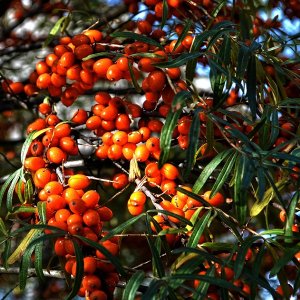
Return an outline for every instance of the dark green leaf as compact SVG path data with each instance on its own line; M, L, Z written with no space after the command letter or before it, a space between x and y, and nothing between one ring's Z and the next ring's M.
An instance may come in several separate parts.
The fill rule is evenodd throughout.
M163 49L163 46L155 40L144 35L131 32L124 31L122 32L115 32L109 35L112 37L122 38L131 39L135 41L145 42L145 43L156 46L162 49Z
M258 167L257 172L257 180L258 184L257 195L258 200L261 201L263 198L264 194L266 190L266 180L264 172L262 168L263 167Z
M150 238L146 236L152 255L152 261L153 273L158 275L157 276L160 278L162 278L165 274L164 265L163 267L162 261L160 257L160 253L153 242L152 242L151 238Z
M46 210L46 201L39 201L37 204L38 213L40 220L42 224L46 224L47 223Z
M234 195L234 199L235 209L238 221L242 224L244 224L246 220L247 206L247 197L248 199L247 190L251 183L252 179L254 175L254 166L252 161L245 155L240 155L236 162L236 167L234 177L235 175Z
M222 288L229 289L234 291L241 292L240 288L236 286L232 283L224 279L220 278L216 278L215 276L211 276L190 274L175 274L170 277L170 280L184 279L187 280L198 280L206 282L210 284L212 284Z
M25 251L22 257L22 260L20 265L19 278L19 285L21 290L24 290L26 286L28 273L28 270L30 266L32 254L33 254L35 248L34 246L32 247L28 247Z
M134 72L133 69L132 65L128 60L128 66L132 82L137 93L140 93L142 91L141 88L138 83Z
M295 217L296 207L299 202L299 191L296 191L293 196L290 202L287 213L287 218L285 226L285 235L289 237L293 235L293 228ZM295 242L291 239L289 238L284 241L287 243L293 243Z
M296 247L291 248L287 248L283 255L276 261L274 266L273 267L270 272L270 275L271 277L277 275L279 271L291 261L294 257L294 255L300 251L300 246L298 245L294 246Z
M154 299L154 298L158 293L161 287L165 285L165 282L162 280L153 279L150 284L147 290L142 296L142 300L145 300Z
M87 56L82 59L84 61L95 58L100 57L112 57L110 58L117 57L122 57L123 55L123 54L108 52L101 52L97 53L91 54Z
M220 57L224 64L226 66L230 64L231 56L231 38L229 36L225 36L224 39L220 52Z
M246 83L247 87L247 95L249 103L249 107L251 112L252 118L254 120L256 119L257 111L256 91L257 87L256 78L256 57L252 54L249 59L248 66L246 74L247 74L247 79Z
M210 283L205 281L200 281L200 282L197 288L196 289L195 298L200 300L205 299L206 299L209 286L210 286ZM211 277L213 277L215 273L215 267L213 266L206 271L206 276Z
M205 184L208 179L215 170L219 164L223 161L230 155L231 155L234 150L235 149L228 149L221 152L208 164L206 166L203 170L198 178L195 183L193 187L193 192L197 194L199 193Z
M135 273L134 274L127 283L124 291L123 292L122 300L134 300L136 295L136 293L140 285L144 279L145 278L145 274L144 271L140 270Z
M187 150L186 157L187 163L186 161L186 166L184 174L184 178L186 178L187 179L190 174L191 170L192 170L195 163L196 158L195 156L198 149L199 142L200 124L200 120L199 115L200 109L195 109L190 129L188 139L189 137L189 146Z
M248 249L250 249L253 243L262 238L259 236L252 236L244 240L237 252L237 255L234 264L234 275L235 279L238 279L239 278L241 274L246 261L245 259Z
M164 27L168 18L169 7L168 6L167 0L163 0L163 10L162 14L161 27L162 28Z
M1 256L3 263L4 268L8 269L8 259L10 255L11 251L11 241L12 241L11 239L7 239L4 244L4 247L3 252Z
M229 229L230 228L232 232L241 243L243 240L237 226L236 222L231 219L230 215L226 215L221 209L215 208L216 213L217 211L218 216L224 224L222 225L226 225Z
M168 160L170 152L171 146L172 135L175 128L180 115L181 115L181 110L174 111L176 112L170 111L168 114L165 122L163 127L162 128L160 139L160 144L161 152L158 164L160 169L164 163ZM175 99L178 94L173 98Z
M76 235L73 236L99 251L105 256L107 257L107 261L108 259L116 268L119 273L123 276L125 276L125 272L119 260L108 251L105 247L101 245L101 242L102 240L103 242L104 238L102 238L99 244L93 241L82 236Z
M161 213L168 216L171 216L178 219L181 222L186 225L190 225L191 227L192 223L190 221L181 216L174 213L170 211L164 210L160 210L156 209L158 210L148 210L147 213L151 213L153 212L157 213Z
M81 286L83 274L83 255L82 250L76 240L72 240L73 242L75 252L76 262L76 274L72 289L72 290L66 298L66 300L72 300L77 294Z
M22 172L23 170L21 169L23 168L19 169L14 173L13 173L15 177L12 180L10 184L10 186L7 192L7 198L6 205L9 212L13 211L12 210L12 203L15 187L18 182Z
M50 32L43 46L45 47L48 46L57 34L64 31L68 25L70 21L70 15L68 14L69 15L65 16L62 17L58 20L50 31Z
M214 242L206 242L201 245L201 246L205 248L208 248L214 251L234 251L235 247L232 243Z
M0 206L1 208L2 201L4 196L7 189L8 188L15 177L18 171L18 170L16 171L7 178L5 182L2 186L0 192Z
M236 74L237 78L242 78L248 66L251 54L251 52L248 46L242 44L240 47L237 60L237 69Z
M215 181L215 182L211 190L211 197L212 197L221 189L228 177L231 172L234 165L236 161L237 156L237 152L235 152L230 155L227 160Z
M196 53L184 53L177 57L177 58L170 60L166 62L161 62L153 64L155 66L161 68L172 68L179 67L184 65L189 61L193 59L197 58L202 55L203 55L203 52L198 52Z
M34 264L37 276L42 282L43 280L44 282L45 278L43 271L43 243L41 242L37 244L36 243L35 250L35 255Z
M7 230L4 222L2 218L0 216L0 230L1 236L6 236L8 235L8 231Z
M194 228L190 237L187 244L187 247L196 247L199 242L199 240L205 229L211 216L211 210L208 210L198 221L194 227Z
M269 203L272 200L276 197L276 192L274 191L274 187L270 187L270 188L266 190L263 199L260 201L256 201L253 205L250 211L250 216L253 217L257 216ZM275 183L275 186L277 190L277 192L283 190L283 189L286 185L287 181L285 178ZM263 170L265 174L266 174L265 170Z
M144 213L137 216L131 218L113 229L109 231L107 235L104 236L101 240L102 242L109 239L113 237L114 235L119 234L125 230L130 226L136 222L140 219L145 216L145 213Z
M173 50L174 52L182 42L187 35L193 23L191 19L188 19L184 25L184 27L179 37L178 38Z
M33 186L32 181L30 178L26 180L24 194L25 202L30 202L33 196L34 189ZM22 186L20 185L19 185L18 188Z

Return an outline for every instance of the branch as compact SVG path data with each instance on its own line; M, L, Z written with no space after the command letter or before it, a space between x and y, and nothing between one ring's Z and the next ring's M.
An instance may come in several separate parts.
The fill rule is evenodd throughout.
M55 270L47 270L43 269L43 275L46 277L56 278L60 279L64 279L65 277L65 275L63 271ZM0 267L0 273L3 274L19 274L20 270L18 267L13 267L6 269L4 267ZM28 271L28 277L33 277L37 276L35 268L29 268Z

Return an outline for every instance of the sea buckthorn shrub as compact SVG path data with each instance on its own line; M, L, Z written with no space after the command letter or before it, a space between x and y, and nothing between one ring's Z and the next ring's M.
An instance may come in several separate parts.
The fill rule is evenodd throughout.
M34 61L33 70L25 81L13 81L1 74L2 93L11 101L34 108L36 116L26 127L26 138L20 154L21 167L7 177L0 191L6 214L0 224L4 238L3 265L7 268L17 262L20 267L20 288L25 289L29 266L34 263L35 273L41 280L60 270L71 287L67 300L77 296L90 299L159 299L253 299L267 294L276 299L288 299L299 294L299 163L299 68L298 53L286 54L286 49L296 47L298 36L284 32L283 22L288 19L297 22L300 7L293 1L272 1L265 4L223 1L144 0L124 0L122 10L126 9L127 20L117 25L99 20L93 24L89 18L76 25L76 10L73 1L56 9L70 12L58 19L46 41L48 53ZM283 15L265 20L261 12L271 15L279 7ZM49 249L50 259L43 257L44 246ZM22 237L20 244L11 246L12 240ZM199 77L204 80L209 89L199 84ZM22 19L18 6L11 7ZM18 229L12 230L12 221L17 223Z

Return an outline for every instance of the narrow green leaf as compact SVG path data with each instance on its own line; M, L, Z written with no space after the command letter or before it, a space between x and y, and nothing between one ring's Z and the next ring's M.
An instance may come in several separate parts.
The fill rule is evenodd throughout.
M187 246L188 247L196 247L198 243L201 236L206 228L206 227L211 216L211 210L208 210L198 221L194 227L191 236L188 241Z
M263 199L260 201L256 201L253 205L250 211L250 216L253 217L257 216L269 203L272 200L276 197L276 193L273 188L274 187L270 187L267 191L266 189ZM275 186L279 192L285 187L287 183L287 179L285 178L283 178L283 179L275 183Z
M246 220L247 212L247 196L248 198L247 191L249 186L254 175L254 167L253 162L247 156L242 154L243 155L239 155L239 159L237 159L235 172L234 199L235 209L238 221L242 224L244 224Z
M148 288L144 294L142 296L142 300L156 299L153 297L157 296L158 293L161 287L165 285L165 282L162 280L153 279L150 284Z
M215 276L211 276L191 274L175 274L170 277L170 280L184 279L187 280L198 280L206 282L210 284L212 284L222 288L229 289L234 291L241 292L240 288L236 286L232 283L224 279L220 278L216 278Z
M124 231L130 226L145 216L145 213L143 213L139 215L131 218L118 226L109 231L107 235L104 236L101 240L102 242L111 238L115 235L120 233Z
M186 157L186 166L184 174L184 178L186 178L187 179L190 174L191 170L192 170L196 160L196 153L198 149L199 142L200 124L199 113L202 109L195 109L194 113L188 137L189 139L189 146L187 150Z
M109 35L112 37L122 38L131 39L135 41L139 41L144 42L148 44L156 46L162 49L163 49L163 46L155 40L144 35L131 32L123 31L125 32L115 32Z
M251 55L248 62L248 67L246 72L247 78L246 84L247 86L247 97L249 102L249 106L251 113L252 117L252 121L256 119L257 111L257 107L258 105L256 99L257 80L256 75L256 57L253 55Z
M40 221L42 224L46 224L47 223L46 210L46 201L39 201L37 204L38 213Z
M244 267L245 263L245 259L248 249L250 249L252 244L256 241L261 239L261 237L259 236L252 236L244 240L237 252L237 255L234 264L234 275L235 279L238 279L240 277Z
M224 224L222 225L226 225L229 229L230 228L232 232L240 242L244 241L238 229L236 222L231 219L230 215L226 215L221 209L215 208L216 213L217 211L218 216Z
M66 300L72 300L77 294L81 286L83 275L84 274L83 269L83 255L82 250L76 240L73 240L74 250L75 250L76 264L76 274L72 289L72 290L66 298Z
M31 260L32 255L34 251L34 247L28 247L23 254L20 266L19 277L19 285L21 290L24 290L26 286L28 273L28 270L30 266Z
M21 162L23 166L26 158L28 151L29 148L33 140L39 136L44 133L49 129L47 128L45 128L38 131L34 131L30 133L29 134L26 139L24 143L23 144L21 151Z
M7 239L4 244L3 254L2 252L1 256L3 263L4 268L6 269L10 266L8 266L8 261L11 251L11 245L12 239Z
M231 172L234 165L236 161L237 156L238 156L237 152L233 153L227 158L227 160L215 181L215 182L211 190L211 197L212 197L221 189L228 177Z
M6 205L9 212L13 211L12 210L12 203L14 192L15 187L17 183L18 182L22 172L23 171L22 168L20 169L18 169L14 174L15 177L12 180L9 188L7 192L7 198Z
M20 203L24 203L24 200L22 190L22 183L23 181L21 177L16 184L16 190L18 198L20 202ZM25 191L26 189L26 181L25 183Z
M221 2L220 0L218 4L217 2L217 4L214 8L211 14L212 17L207 26L207 28L210 28L218 14L222 8L227 2L226 0L222 0Z
M3 198L7 189L8 188L15 177L18 171L18 170L16 171L8 177L4 184L2 186L0 192L0 206L1 208Z
M212 33L212 31L205 31L195 36L194 41L191 47L190 52L191 53L199 52L201 47L203 46L205 40L209 38L209 37ZM189 83L193 82L194 77L197 64L197 58L196 58L189 60L186 65L186 75L187 83Z
M209 75L211 87L213 91L214 97L216 99L220 99L223 93L227 77L228 78L229 78L228 73L220 64L222 63L220 62L215 61L212 59L208 59L210 70Z
M241 44L239 50L237 63L237 67L236 74L237 78L242 78L248 66L249 60L250 60L251 52L248 46Z
M105 52L100 52L98 53L94 53L87 56L82 59L84 61L95 58L100 57L109 57L114 58L121 57L124 55L119 53Z
M199 52L195 53L184 53L174 59L172 59L166 62L161 62L153 64L155 66L161 68L172 68L179 67L184 65L189 61L193 59L197 58L202 55L203 55L203 52Z
M26 181L25 185L25 189L24 194L25 202L30 202L32 199L34 190L31 178L28 178Z
M178 38L173 51L177 49L178 47L182 42L187 35L193 23L191 19L188 19L184 25L184 27L179 37Z
M167 0L163 0L163 10L161 23L161 27L162 29L165 25L167 21L168 17L169 9L168 5Z
M293 228L295 217L296 207L299 202L299 191L296 191L293 196L290 202L287 212L287 218L285 226L285 234L287 237L291 237L293 234ZM294 243L294 241L292 239L288 238L284 241L287 243Z
M206 298L207 294L210 284L209 282L204 281L200 281L200 283L196 289L195 298L197 299L201 299L201 300ZM213 277L215 274L215 267L213 266L206 271L206 276L211 277Z
M251 281L251 295L252 299L255 299L257 289L258 285L258 280L261 266L263 262L264 256L266 251L265 248L265 243L263 243L258 249L258 250L256 253L252 267L253 278L254 276L255 280Z
M279 126L280 128L279 122L278 113L277 109L273 109L271 116L271 130L269 142L269 146L272 146L275 142L279 134Z
M193 225L193 226L187 225L186 228L187 231L191 231L192 230L194 225L195 225L198 219L198 217L200 213L203 209L203 207L198 207L193 214L190 220L190 221Z
M261 201L263 198L264 194L266 190L266 180L264 172L262 168L263 167L258 167L257 172L257 180L258 184L257 195L258 201Z
M100 244L102 243L97 243L93 241L82 236L76 235L73 236L99 251L103 253L107 258L116 268L119 273L123 276L125 276L126 275L124 269L121 264L119 260L108 251L105 247ZM104 238L102 238L100 242L104 240Z
M300 251L300 246L298 245L294 246L296 247L291 248L287 248L283 255L276 261L274 266L273 267L270 272L270 276L272 277L278 274L279 271L291 261L294 257L294 255Z
M2 218L0 216L0 232L2 233L1 236L6 236L8 235L8 231L7 230L4 222Z
M225 36L222 45L220 52L220 57L224 64L226 66L230 64L231 56L231 38L229 36Z
M64 28L65 30L70 21L70 15L68 14L69 15L65 16L62 17L58 20L50 31L48 36L45 42L44 43L43 47L45 47L49 45L54 38L58 33L63 31Z
M165 274L164 265L163 267L162 261L160 257L160 254L151 239L152 238L150 238L146 236L152 255L152 267L154 268L153 272L160 278L162 278Z
M140 93L142 90L138 83L133 70L132 64L128 61L128 66L132 82L137 93Z
M206 166L203 170L198 178L195 183L193 187L193 192L197 194L199 193L205 184L208 179L215 170L219 164L227 158L234 150L235 149L228 149L221 152L208 164Z
M205 248L208 248L214 251L234 251L235 247L236 246L231 243L215 242L206 242L201 245L201 246Z
M136 293L140 285L144 279L145 278L145 274L144 271L140 270L138 270L130 279L127 283L125 288L123 292L122 299L125 300L134 300L136 295Z
M168 114L164 125L162 128L160 139L160 143L161 153L158 164L160 169L164 163L168 160L170 152L171 146L172 135L175 128L180 115L181 115L181 110L174 111L176 112L170 111ZM178 94L173 98L175 99Z
M161 213L168 216L171 216L178 219L181 222L186 225L190 225L191 227L192 223L191 222L183 217L172 212L171 211L163 210L155 209L157 210L148 210L147 213L151 213L153 212L157 213Z
M43 243L41 242L37 244L36 243L35 250L35 255L34 264L37 276L41 282L45 280L45 277L43 271Z

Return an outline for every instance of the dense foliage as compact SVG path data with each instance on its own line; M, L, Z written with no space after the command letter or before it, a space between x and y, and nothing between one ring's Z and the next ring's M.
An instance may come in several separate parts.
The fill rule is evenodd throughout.
M299 295L300 273L299 196L300 168L299 133L299 32L295 31L299 24L300 4L296 1L277 1L147 0L143 1L129 0L111 6L97 1L15 1L1 3L1 37L0 46L1 106L2 118L11 118L15 113L31 112L33 120L26 126L26 136L12 169L9 154L3 162L3 183L0 193L1 210L0 229L1 272L11 272L14 266L19 267L19 288L25 289L29 276L36 275L41 282L45 282L45 276L65 278L66 299L73 299L76 295L90 299L255 299L269 295L274 299L290 299Z

